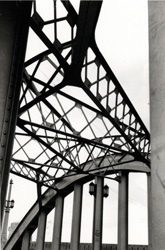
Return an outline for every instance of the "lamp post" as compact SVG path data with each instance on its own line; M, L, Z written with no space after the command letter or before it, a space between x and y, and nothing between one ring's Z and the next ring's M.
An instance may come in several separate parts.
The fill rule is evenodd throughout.
M94 196L94 201L93 226L93 238L92 240L93 244L92 249L95 250L100 250L102 246L102 232L103 214L103 198L106 197L104 198L108 197L109 193L109 187L106 185L104 185L104 178L101 176L97 176L95 179L95 183L91 182L89 185L89 193Z
M13 181L11 178L9 185L10 185L9 188L8 199L6 200L5 209L4 221L3 225L2 236L1 242L2 240L2 247L6 244L7 240L7 234L8 224L9 218L10 208L11 210L14 206L14 200L10 200L11 198L11 193Z

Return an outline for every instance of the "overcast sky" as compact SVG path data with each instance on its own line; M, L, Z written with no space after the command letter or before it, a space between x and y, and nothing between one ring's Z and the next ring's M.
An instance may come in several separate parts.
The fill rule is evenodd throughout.
M98 46L133 104L147 127L149 128L149 100L148 77L148 28L147 5L147 0L103 0L103 3L96 32L96 39ZM129 226L129 244L147 244L147 197L146 176L138 174L136 175L131 175L130 182L129 213L130 211ZM15 207L11 210L9 223L13 222L20 221L36 199L36 186L32 183L18 177L11 175L14 182L11 198L15 200ZM104 199L105 203L104 229L103 240L106 243L117 243L117 203L118 197L117 192L118 188L117 183L111 181L107 182L110 188L110 198ZM83 213L83 227L81 240L85 242L90 242L91 238L91 228L86 225L92 217L92 209L84 208L88 201L88 208L92 206L93 199L88 193L88 186L85 186L84 194ZM64 224L68 229L66 233L62 236L63 241L70 241L70 234L69 226L71 222L72 195L66 199L67 211L65 211ZM52 216L51 214L48 220L47 240L51 240ZM71 1L76 4L76 8L78 8L77 0ZM42 4L45 0L40 0Z

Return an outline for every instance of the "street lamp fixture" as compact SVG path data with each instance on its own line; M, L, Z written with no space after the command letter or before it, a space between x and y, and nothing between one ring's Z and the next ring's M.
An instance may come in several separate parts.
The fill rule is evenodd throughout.
M96 183L95 185L92 181L89 185L89 193L90 195L94 195L95 197L96 191Z
M89 184L89 194L92 195L96 196L97 189L97 185L92 182ZM103 188L103 197L107 198L109 195L109 189L108 185L105 185Z
M10 209L14 208L14 205L15 201L13 200L6 200L6 204L5 208L8 209L9 209L12 208Z
M15 202L16 201L12 200L10 202L10 208L14 208L14 204Z
M105 185L103 189L103 195L106 199L109 195L109 189L108 185Z

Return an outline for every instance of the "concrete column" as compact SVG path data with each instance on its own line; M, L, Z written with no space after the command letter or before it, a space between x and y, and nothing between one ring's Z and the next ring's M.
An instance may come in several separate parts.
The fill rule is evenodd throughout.
M22 241L22 245L21 250L29 250L30 246L30 242L31 236L30 230L26 230L24 233Z
M127 250L128 248L128 172L122 171L120 174L121 178L121 182L119 183L118 208L118 248L116 249L121 250Z
M149 13L149 54L150 96L150 112L151 134L151 146L152 150L151 157L151 231L151 241L150 250L163 250L165 247L165 1L156 0L156 1L148 1Z
M151 175L149 172L147 175L147 190L148 202L147 207L148 205L148 245L151 246L151 231L152 227L151 220L152 216L151 218Z
M93 238L94 242L93 243L93 248L94 250L98 250L102 249L102 233L103 215L103 191L104 179L101 177L97 177L96 182L96 194L94 218L94 227Z
M54 226L53 233L52 248L50 249L55 250L60 250L61 242L62 225L63 215L64 199L64 197L63 196L59 194L56 198L56 204L55 213Z
M17 113L19 97L23 66L28 32L30 12L31 12L31 1L0 1L0 68L0 165L1 173L0 177L2 194L0 194L1 198L1 221L2 221L8 181L12 149L14 137L15 128L17 117Z
M72 223L71 240L71 249L73 250L77 250L79 249L80 239L81 221L82 203L83 185L80 183L76 183L74 187L74 195L73 208Z
M45 211L41 211L39 216L38 225L37 239L36 244L36 250L44 250L45 233L46 227L46 223L47 215Z

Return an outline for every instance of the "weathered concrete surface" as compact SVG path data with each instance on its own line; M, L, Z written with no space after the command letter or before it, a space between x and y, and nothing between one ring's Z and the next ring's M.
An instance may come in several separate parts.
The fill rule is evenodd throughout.
M149 55L150 85L151 121L151 145L152 149L151 162L151 215L150 246L150 250L165 250L165 1L149 1Z

